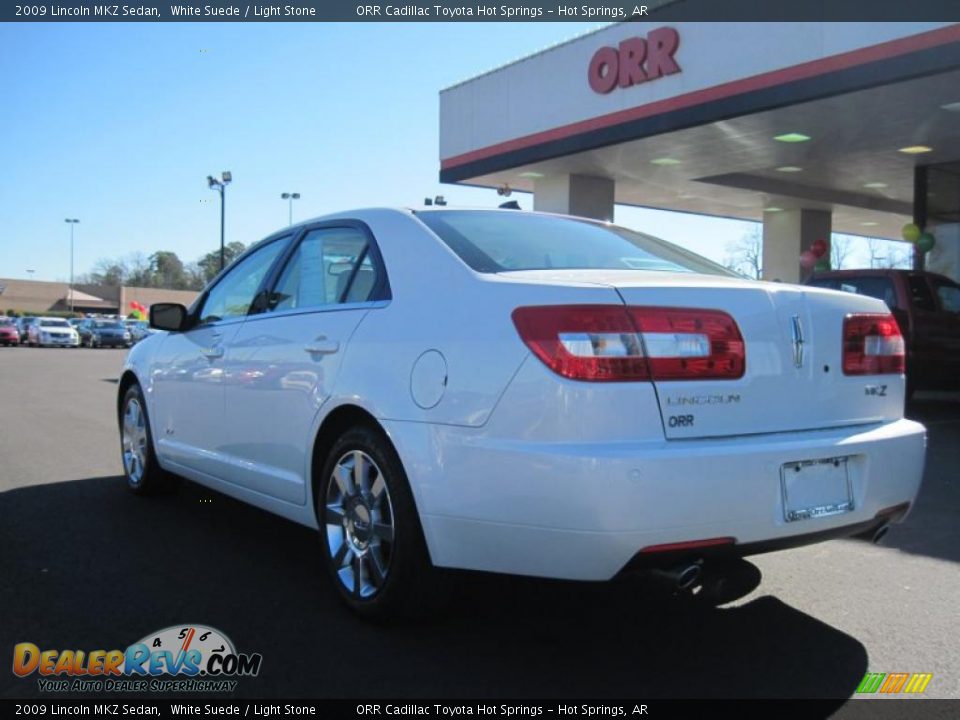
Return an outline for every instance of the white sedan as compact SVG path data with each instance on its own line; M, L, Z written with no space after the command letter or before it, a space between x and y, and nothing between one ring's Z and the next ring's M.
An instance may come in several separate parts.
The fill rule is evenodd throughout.
M700 561L717 556L750 554L845 536L878 536L906 515L921 485L926 429L904 417L904 345L897 323L881 300L826 290L745 280L682 248L609 224L528 212L444 209L373 209L328 216L283 230L252 247L210 284L190 309L170 303L151 307L151 326L165 331L136 344L126 360L117 402L128 487L145 494L181 476L320 531L322 557L343 599L361 615L383 617L412 612L433 597L433 568L447 567L580 580L606 580L631 569L667 569L681 586L694 582Z
M28 325L27 338L27 344L32 346L79 347L79 336L76 330L66 319L47 317L37 317Z

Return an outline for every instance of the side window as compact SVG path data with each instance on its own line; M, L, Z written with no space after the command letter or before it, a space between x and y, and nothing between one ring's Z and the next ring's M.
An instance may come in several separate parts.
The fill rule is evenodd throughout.
M204 324L235 317L247 315L257 291L270 268L284 247L288 238L280 238L260 248L245 258L236 265L215 285L206 298L200 313L200 323Z
M960 313L960 287L952 283L937 279L933 279L932 283L936 292L941 308L944 312L956 313Z
M936 307L933 296L928 285L925 277L921 275L910 275L908 278L908 285L914 306L918 309L923 311L932 312L936 311Z
M371 295L378 276L377 270L370 257L367 239L363 233L353 228L321 228L310 232L301 242L281 274L271 299L271 310L278 311L366 301Z

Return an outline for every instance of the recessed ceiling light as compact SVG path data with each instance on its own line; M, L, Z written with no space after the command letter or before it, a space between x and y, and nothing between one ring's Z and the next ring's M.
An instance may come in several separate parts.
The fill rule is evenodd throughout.
M942 109L953 112L960 112L960 102L955 102L947 104L941 106Z
M652 164L664 166L676 165L681 164L682 161L669 157L663 157L650 160L651 165Z
M920 145L916 145L914 146L909 146L901 148L897 151L906 154L919 154L933 151L931 147Z
M803 168L795 166L782 166L776 168L776 171L781 172L788 173L801 172Z
M865 221L860 223L861 226L877 226L878 224L877 222L869 221Z
M773 139L777 141L788 143L797 143L809 141L812 137L799 133L788 133L776 136Z
M765 207L763 212L778 212L782 211L782 208L773 206L769 207Z
M523 172L518 175L518 177L523 178L538 179L546 176L542 173L530 171L526 171L528 172Z
M863 185L864 188L876 189L880 189L888 187L887 183L879 182L870 182Z

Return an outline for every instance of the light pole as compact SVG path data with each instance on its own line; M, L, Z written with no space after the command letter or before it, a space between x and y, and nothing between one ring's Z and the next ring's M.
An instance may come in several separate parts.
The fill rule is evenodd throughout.
M225 188L232 180L232 173L229 171L223 171L220 181L209 175L207 179L209 188L219 191L221 201L220 266L221 272L225 266L225 244L224 240L225 234Z
M79 223L79 219L73 218L66 218L65 222L69 224L70 228L70 278L68 294L69 298L69 307L71 314L74 309L73 282L74 284L74 231L75 225Z
M280 195L283 200L288 200L289 209L288 216L288 224L292 226L292 204L294 200L300 199L300 193L289 193L285 192Z

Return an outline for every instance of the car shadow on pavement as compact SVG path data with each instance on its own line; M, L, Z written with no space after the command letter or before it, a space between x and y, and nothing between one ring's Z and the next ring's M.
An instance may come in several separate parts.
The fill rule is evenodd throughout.
M960 393L918 393L907 407L907 416L924 424L929 432L925 472L920 491L911 513L903 524L894 526L883 541L883 545L907 552L960 563L960 525L956 522L960 513L960 484L956 470L960 465Z
M234 697L554 698L573 697L834 697L838 703L852 695L867 669L867 651L859 641L772 597L762 596L742 605L717 607L696 599L678 600L637 581L589 584L451 572L460 596L448 610L428 621L396 627L377 627L358 620L341 606L319 563L316 533L188 482L167 497L139 498L126 491L122 477L103 477L13 490L0 494L0 543L5 577L0 586L0 650L10 652L14 643L28 641L44 648L121 649L154 631L187 622L211 625L228 635L240 651L263 653L261 675L241 681ZM38 697L36 676L22 680L0 672L0 696ZM755 567L744 564L742 596L760 580Z

